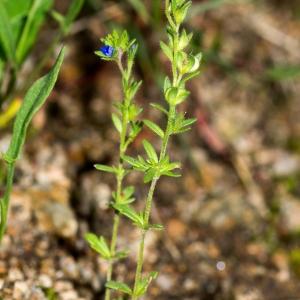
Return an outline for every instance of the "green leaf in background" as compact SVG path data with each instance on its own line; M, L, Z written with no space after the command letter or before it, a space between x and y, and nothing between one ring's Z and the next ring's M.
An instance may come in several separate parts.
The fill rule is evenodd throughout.
M208 11L220 8L221 7L226 4L236 4L240 3L254 1L252 0L206 0L205 2L197 4L194 4L188 15L188 18L192 17L198 14L202 14Z
M14 40L13 33L9 19L6 9L3 4L3 3L0 2L0 47L4 53L7 60L11 61L13 64L15 61L15 45Z
M3 1L2 1L4 6L5 6L7 13L9 16L10 20L12 20L16 18L19 18L23 16L27 15L28 11L29 11L32 0L5 0Z
M85 0L73 0L66 15L64 19L64 32L68 32L70 27L72 23L78 15L79 13L80 12Z
M70 5L68 10L65 16L58 12L59 11L53 10L51 11L51 15L54 19L59 25L61 29L64 34L67 34L71 27L72 23L76 18L80 12L85 0L73 0Z
M7 0L3 2L3 3L7 11L11 25L15 45L17 45L18 39L19 41L20 36L25 24L26 20L26 16L27 16L30 9L32 0Z
M293 79L300 77L300 65L289 65L291 66L286 65L284 66L275 66L269 69L265 72L265 76L269 79L277 81L281 81Z
M7 160L13 161L17 159L20 153L25 140L27 128L35 113L39 110L46 100L52 90L57 79L60 68L63 61L64 55L64 49L62 49L54 65L48 74L36 81L28 91L26 94L20 109L16 117L13 130L13 134L11 142L8 150L5 156Z
M146 24L150 19L150 16L146 7L142 0L127 0L141 17Z
M30 10L26 19L26 22L19 41L17 47L16 55L18 64L22 63L33 44L36 38L38 32L47 13L50 9L53 3L53 0L33 0Z

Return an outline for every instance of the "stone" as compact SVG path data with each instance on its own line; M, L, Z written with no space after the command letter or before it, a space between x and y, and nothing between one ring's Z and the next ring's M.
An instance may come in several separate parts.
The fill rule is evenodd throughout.
M280 220L281 228L284 232L285 233L295 233L300 232L300 201L297 199L289 195L285 195L287 196L282 197L280 201Z

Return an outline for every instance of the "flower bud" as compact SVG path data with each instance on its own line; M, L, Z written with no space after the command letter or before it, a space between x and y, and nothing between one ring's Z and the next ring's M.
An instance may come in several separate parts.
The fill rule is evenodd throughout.
M173 87L172 87L168 89L165 95L166 97L167 102L171 105L177 105L183 102L189 94L190 93L183 88Z

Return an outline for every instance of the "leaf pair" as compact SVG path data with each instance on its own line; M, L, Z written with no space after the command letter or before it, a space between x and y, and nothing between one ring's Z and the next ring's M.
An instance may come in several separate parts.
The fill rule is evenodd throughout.
M125 216L129 219L137 226L141 229L144 230L154 229L155 230L163 230L163 226L160 224L149 224L147 220L145 220L143 212L136 212L127 202L126 204L122 203L117 203L113 204L113 206L119 213Z
M177 114L173 121L172 126L172 134L179 134L187 131L191 129L191 127L190 126L198 120L195 118L191 118L185 119L185 118L184 114L180 113L178 114Z
M171 172L175 169L180 168L180 163L171 163L167 154L164 158L160 159L159 158L154 148L148 141L144 140L143 145L147 155L146 161L143 157L139 156L135 158L128 156L124 156L123 159L128 163L136 170L144 172L144 182L147 183L156 177L157 179L161 176L166 176L177 177L181 175Z
M151 273L147 276L138 281L136 287L134 291L126 284L121 282L115 281L110 281L106 283L106 287L135 297L140 297L144 295L146 292L152 280L156 279L156 278L158 274L157 272L149 272Z
M134 195L133 197L134 192L134 188L133 186L129 186L125 188L124 188L120 195L117 194L117 192L113 192L112 194L113 200L114 198L114 203L117 203L123 205L127 205L133 203L135 200Z
M98 236L92 233L87 233L85 236L86 241L88 242L90 247L98 253L102 258L106 260L117 259L125 258L127 255L127 251L120 251L114 254L112 254L106 241L104 237L102 236Z

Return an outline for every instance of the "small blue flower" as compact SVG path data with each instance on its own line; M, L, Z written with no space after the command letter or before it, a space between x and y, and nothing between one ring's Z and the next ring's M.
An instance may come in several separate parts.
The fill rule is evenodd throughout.
M108 45L106 45L102 46L99 50L103 53L102 54L108 57L112 57L114 52L114 48L113 47Z

